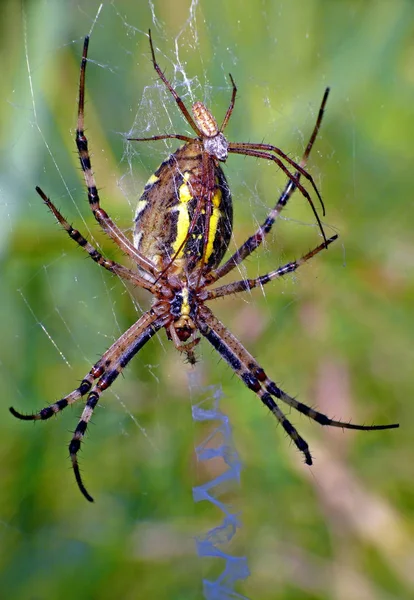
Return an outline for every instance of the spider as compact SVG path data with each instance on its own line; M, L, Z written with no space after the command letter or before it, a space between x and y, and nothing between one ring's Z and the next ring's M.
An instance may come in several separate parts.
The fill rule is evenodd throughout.
M131 284L149 291L153 296L152 306L105 352L83 379L78 387L66 396L34 414L22 414L10 407L11 414L22 420L46 420L86 395L86 403L69 445L69 451L75 477L80 490L87 500L93 501L81 478L77 456L89 422L102 393L114 382L129 362L158 331L164 328L168 337L179 351L183 352L190 363L195 364L194 348L203 336L229 365L245 385L256 394L274 415L304 457L306 464L313 465L309 447L279 407L277 401L281 401L322 425L361 430L395 429L399 424L365 426L334 420L298 401L279 388L241 343L213 314L205 302L260 287L293 272L337 239L337 234L327 239L309 194L300 183L301 175L309 181L322 205L320 195L312 178L305 168L320 127L330 88L325 90L315 126L299 165L276 147L267 144L229 143L223 133L233 111L237 89L231 74L232 94L230 103L220 128L207 108L200 102L193 103L191 115L157 63L150 31L149 42L154 69L173 97L186 120L196 134L196 138L175 134L142 138L136 141L172 139L182 140L184 144L165 161L148 180L137 206L133 244L101 207L84 130L85 78L89 37L84 42L80 73L76 143L87 189L90 207L100 227L136 265L136 271L106 258L78 231L71 226L41 189L36 187L37 192L66 232L97 264ZM288 181L281 195L263 223L225 263L221 263L231 239L233 211L231 193L219 162L226 162L228 153L242 154L272 161L288 176ZM324 241L305 255L261 276L211 287L233 270L260 246L279 215L297 188L311 204ZM283 161L295 168L294 174L287 168Z

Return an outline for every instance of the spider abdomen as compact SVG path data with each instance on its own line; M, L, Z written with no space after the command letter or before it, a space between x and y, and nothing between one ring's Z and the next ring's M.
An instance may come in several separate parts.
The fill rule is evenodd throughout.
M207 272L216 267L222 259L229 244L232 230L232 198L225 176L217 160L205 152L201 141L195 140L181 147L165 161L161 165L150 178L138 203L135 219L134 242L135 247L162 271L174 257L174 270L190 273L203 263Z

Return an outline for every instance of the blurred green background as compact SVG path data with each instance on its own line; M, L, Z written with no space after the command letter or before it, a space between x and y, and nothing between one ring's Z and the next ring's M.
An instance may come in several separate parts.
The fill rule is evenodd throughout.
M332 88L322 129L309 164L328 208L324 222L329 236L338 231L340 240L293 276L246 296L218 301L214 309L283 389L331 416L359 423L401 422L400 430L367 433L325 429L288 410L289 417L311 445L315 464L310 470L272 417L203 341L196 370L201 389L189 391L188 368L163 333L150 342L101 401L80 458L86 485L97 501L91 506L80 495L69 467L67 445L82 407L77 406L47 423L20 423L8 413L9 405L30 413L71 392L99 355L149 306L147 294L131 290L87 259L58 227L33 190L39 184L69 219L111 257L122 259L91 218L74 143L79 62L83 36L91 31L99 2L1 2L0 198L1 330L0 368L2 385L0 525L0 595L14 600L141 598L185 600L201 598L201 577L211 576L208 559L197 559L193 538L221 522L221 512L206 504L193 504L192 487L216 476L218 467L196 462L193 449L209 432L191 421L191 408L206 385L221 385L225 394L220 407L231 417L235 445L243 460L242 487L234 487L227 499L242 516L243 528L232 541L231 553L247 555L252 575L238 590L253 600L289 599L386 600L414 597L413 316L414 8L412 1L208 1L121 1L104 4L92 30L87 81L86 128L103 205L126 232L131 226L136 200L146 180L175 144L125 144L125 134L152 135L166 131L189 131L174 103L156 81L150 61L146 32L151 26L160 64L188 103L204 99L220 121L230 99L229 70L240 88L236 107L226 132L230 141L270 141L299 159L310 134L325 86ZM274 203L286 179L271 164L244 157L231 157L225 168L234 196L236 242L244 241ZM263 249L248 260L247 273L253 277L304 253L321 242L310 207L297 193Z

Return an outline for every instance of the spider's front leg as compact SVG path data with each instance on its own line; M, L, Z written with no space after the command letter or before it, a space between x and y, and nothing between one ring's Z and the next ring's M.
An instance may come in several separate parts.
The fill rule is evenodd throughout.
M101 206L98 190L94 175L92 169L90 155L88 145L88 141L85 135L84 112L86 71L89 40L89 36L85 37L80 72L77 128L75 140L81 167L84 174L85 183L87 187L89 204L92 212L95 218L101 227L121 250L127 254L142 270L148 273L155 278L159 274L153 262L149 259L141 254L137 250L127 237L113 221Z

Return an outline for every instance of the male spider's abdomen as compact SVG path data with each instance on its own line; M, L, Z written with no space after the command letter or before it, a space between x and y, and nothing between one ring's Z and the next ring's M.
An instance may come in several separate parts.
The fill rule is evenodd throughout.
M142 254L153 261L159 269L164 269L175 256L174 270L185 270L188 274L203 263L207 272L218 266L226 251L230 241L232 230L232 201L230 191L222 169L211 156L205 154L203 162L203 150L200 142L196 141L182 146L164 162L150 178L138 203L135 219L134 245ZM197 207L199 214L190 232L191 223Z

